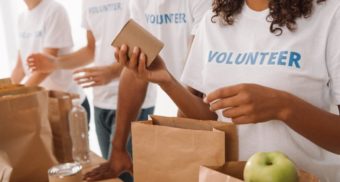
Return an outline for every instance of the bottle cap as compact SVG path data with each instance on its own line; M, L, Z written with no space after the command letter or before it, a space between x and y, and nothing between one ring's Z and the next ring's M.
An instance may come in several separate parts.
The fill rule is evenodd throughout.
M75 105L81 105L80 99L78 98L74 98L76 99L72 99L72 104Z

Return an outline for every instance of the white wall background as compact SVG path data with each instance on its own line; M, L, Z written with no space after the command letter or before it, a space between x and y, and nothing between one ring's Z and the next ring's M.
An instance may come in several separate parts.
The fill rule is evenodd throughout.
M15 64L16 60L18 46L16 38L17 34L17 29L16 25L17 19L19 14L26 9L26 7L23 0L0 0L0 78L9 77L12 69ZM64 5L68 12L70 18L72 29L73 37L75 44L75 49L79 48L86 44L86 32L81 27L81 12L82 0L55 0ZM176 107L166 94L159 89L157 103L155 114L167 116L175 116L177 111ZM96 136L94 122L92 116L90 128L92 128L90 131L90 146L92 150L99 154L100 152ZM86 92L92 106L92 89L86 89ZM92 115L93 117L93 110Z

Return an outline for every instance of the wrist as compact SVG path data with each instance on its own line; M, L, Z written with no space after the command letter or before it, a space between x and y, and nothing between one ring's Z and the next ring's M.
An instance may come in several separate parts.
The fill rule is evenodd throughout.
M169 76L168 78L163 80L164 81L159 82L158 84L163 90L167 90L171 88L171 87L175 85L176 81L176 79L169 73L168 72Z
M53 58L53 62L52 60L54 66L54 70L57 70L62 69L61 60L60 59L62 58L59 57L54 59Z
M280 107L279 106L279 110L277 114L277 118L282 121L286 123L289 122L292 115L294 109L291 107L294 105L293 102L292 95L286 92L282 92L280 95L279 103L278 103Z

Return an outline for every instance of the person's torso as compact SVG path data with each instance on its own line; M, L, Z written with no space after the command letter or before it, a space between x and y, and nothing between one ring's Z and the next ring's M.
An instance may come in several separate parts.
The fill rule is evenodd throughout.
M326 62L327 36L332 19L339 4L331 1L316 6L311 17L307 19L301 18L297 20L297 30L292 32L285 28L279 37L269 32L270 23L266 21L267 11L256 13L245 6L242 11L241 15L237 16L234 25L224 25L211 22L212 13L207 13L204 19L203 35L203 40L202 44L203 50L204 67L202 71L204 92L206 94L218 88L244 83L253 83L288 92L324 110L330 111L331 95L329 85L330 79ZM324 181L339 181L340 165L340 157L325 150L298 134L280 121L270 121L254 125L239 125L240 147L240 160L247 160L250 155L256 152L279 150L291 157L300 167L317 175ZM219 110L219 121L230 121L230 119L223 117ZM307 126L309 121L304 121Z
M129 19L129 0L84 0L83 18L87 25L88 31L91 31L95 39L95 51L94 66L107 66L115 63L114 49L111 45L113 40L125 24ZM95 106L104 109L116 109L116 106L118 98L118 93L119 77L106 85L94 87L93 90L93 97L95 98L93 102Z
M165 62L170 72L177 78L181 76L186 60L186 55L187 55L192 31L194 18L191 13L192 9L190 0L136 0L141 9L144 13L142 18L143 20L142 25L149 31L163 42L165 46L161 52L161 55Z
M46 48L54 48L52 47L45 47L46 35L47 29L56 27L47 27L47 23L51 17L59 14L57 13L64 13L64 11L60 11L61 5L52 0L43 0L36 8L31 11L27 11L22 14L19 19L18 25L19 33L19 43L20 55L26 78L32 75L29 69L27 62L27 58L30 54L35 53L42 52ZM80 93L82 98L84 98L84 96L80 89L72 79L72 72L64 70L57 70L50 74L40 85L50 90L57 90L76 93ZM58 55L66 54L70 52L72 48L72 40L68 40L68 43L70 46L59 49ZM57 27L58 28L70 28L67 21L64 27Z

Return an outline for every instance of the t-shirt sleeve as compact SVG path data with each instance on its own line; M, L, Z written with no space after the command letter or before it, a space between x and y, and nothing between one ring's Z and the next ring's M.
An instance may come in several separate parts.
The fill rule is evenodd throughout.
M71 28L68 16L65 9L60 5L61 6L56 6L55 9L54 9L50 11L50 15L47 17L44 29L43 47L46 48L68 48L73 46L73 42L72 37Z
M84 29L89 30L90 30L90 28L87 16L88 16L87 11L88 13L88 7L86 1L87 0L83 0L82 9L81 21L81 25Z
M205 93L204 84L204 76L203 72L205 63L204 58L204 35L204 28L205 26L203 21L202 21L199 26L197 30L197 32L194 38L190 52L188 56L186 64L183 72L181 78L181 82L185 85L197 90L203 93Z
M195 35L198 28L200 22L204 15L207 11L207 10L211 9L212 4L212 0L194 0L190 2L192 2L191 9L193 21L193 25L192 27L191 34Z
M339 35L340 29L340 10L339 8L333 19L331 23L328 38L326 54L327 65L329 73L330 78L330 82L331 92L335 104L340 105L340 33Z

